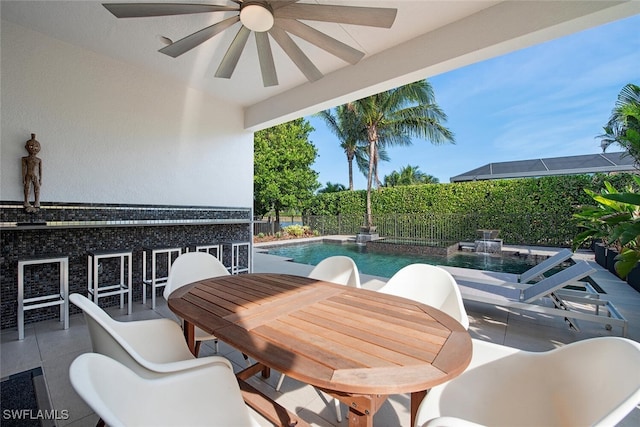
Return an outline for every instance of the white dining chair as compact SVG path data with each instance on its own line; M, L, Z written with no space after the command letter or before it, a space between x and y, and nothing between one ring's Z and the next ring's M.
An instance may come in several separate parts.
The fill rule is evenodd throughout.
M335 255L324 259L314 267L312 271L308 275L308 277L316 279L358 288L361 287L359 271L353 259L347 256L339 255Z
M469 329L469 321L457 283L451 274L440 267L427 264L416 263L406 266L393 275L389 280L378 292L407 298L437 308L457 320L465 329Z
M170 294L177 289L188 284L201 280L209 278L222 276L230 274L224 265L214 256L208 253L199 251L186 253L180 256L174 261L165 286L163 293L164 298L168 301ZM195 351L196 357L199 353L200 346L203 341L214 341L215 351L218 354L218 338L212 335L195 326Z
M119 362L103 355L92 353L86 353L77 357L70 366L69 375L73 388L104 422L111 427L140 426L238 426L259 427L259 423L253 418L243 400L239 385L231 367L223 363L206 365L200 368L173 372L162 377L149 379L140 376Z
M180 326L174 321L166 318L126 322L117 321L113 319L97 305L83 295L75 293L69 297L71 303L82 309L88 327L94 353L102 354L118 361L141 376L147 378L154 378L178 371L196 368L211 364L221 364L231 368L231 364L226 358L218 356L211 356L200 358L196 358L189 349Z
M625 418L640 402L640 343L622 337L598 337L575 342L544 352L530 352L474 339L472 360L467 369L459 376L430 390L419 406L414 427L511 426L613 426Z
M338 255L329 257L324 259L314 267L312 271L308 274L308 277L315 279L353 287L357 288L361 288L359 271L353 259L347 256ZM337 422L342 422L342 417L339 400L334 399ZM281 374L276 386L276 391L280 391L283 382L286 375Z

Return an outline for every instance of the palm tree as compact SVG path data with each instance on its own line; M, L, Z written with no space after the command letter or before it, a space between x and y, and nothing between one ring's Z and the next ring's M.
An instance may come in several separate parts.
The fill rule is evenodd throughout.
M407 165L399 171L394 171L389 175L384 177L384 184L386 187L390 187L406 185L427 184L432 183L437 183L440 181L431 175L426 174L420 171L418 166Z
M428 174L424 174L422 178L422 183L425 184L437 184L439 183L439 179L436 177L432 175Z
M423 182L426 176L425 174L420 171L418 166L407 165L407 166L402 168L400 171L401 182L406 185L418 184Z
M601 145L602 150L603 154L609 146L613 144L618 142L620 135L620 130L616 124L608 124L603 127L604 133L597 136L601 141L600 145Z
M327 182L325 187L319 190L318 191L319 194L326 193L333 193L343 191L347 190L345 189L347 188L343 185L344 184Z
M360 148L356 153L356 161L359 171L366 177L368 176L369 164L370 164L369 160L368 143L367 141L366 145L360 147ZM378 177L378 164L383 161L386 162L390 161L390 157L386 149L381 147L376 150L375 155L373 161L374 167L373 165L374 176L373 181L378 188L380 184Z
M367 180L366 220L368 227L373 227L373 222L371 204L371 192L374 176L376 170L374 162L381 147L402 144L411 144L411 137L424 138L435 144L449 142L454 143L454 138L452 132L441 124L446 121L446 115L435 102L435 98L432 87L425 79L353 102L353 108L364 125L367 134L369 161Z
M388 130L383 128L378 132L379 138L375 151L376 155L374 158L374 174L373 183L378 188L382 186L378 173L378 163L381 161L389 161L389 157L386 153L385 147L390 146L408 146L412 144L412 138L407 134L401 133L403 134L387 137Z
M394 187L403 184L400 184L401 178L401 176L399 172L394 170L390 174L385 176L384 179L384 186L387 187Z
M597 137L601 139L601 146L604 152L609 145L616 143L626 150L627 154L632 156L636 160L636 164L640 164L640 147L638 143L638 138L640 135L640 86L633 84L627 84L620 92L611 116L607 124L604 128L605 133Z
M365 142L363 128L354 112L351 104L345 104L335 108L335 115L329 110L320 111L317 115L323 119L329 128L338 138L340 142L340 146L344 151L346 155L348 163L349 190L353 190L353 161L363 149Z

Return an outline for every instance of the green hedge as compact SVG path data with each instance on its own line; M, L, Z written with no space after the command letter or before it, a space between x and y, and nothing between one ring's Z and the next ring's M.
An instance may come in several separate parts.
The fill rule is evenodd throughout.
M592 199L584 192L584 187L599 192L605 179L613 183L617 189L632 184L629 174L610 175L581 175L470 182L466 183L432 184L383 188L373 191L372 196L373 216L381 222L400 216L414 218L416 228L422 229L421 224L432 224L435 218L446 218L447 227L458 230L448 232L454 238L474 233L477 228L499 229L501 238L508 244L568 246L578 230L571 217L581 205L592 203ZM366 191L360 190L316 195L305 213L307 215L324 217L322 221L326 224L332 221L343 225L347 222L362 222L365 214ZM428 239L434 236L421 236Z

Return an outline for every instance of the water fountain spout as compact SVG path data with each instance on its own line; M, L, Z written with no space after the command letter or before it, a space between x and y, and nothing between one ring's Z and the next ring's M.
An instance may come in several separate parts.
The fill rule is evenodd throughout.
M491 229L479 229L477 231L480 239L475 241L475 253L496 254L500 254L502 250L502 239L498 239L499 230Z
M380 238L378 233L376 233L376 227L374 226L368 227L364 226L360 228L360 232L356 236L356 243L360 245L365 245L369 241L377 240Z

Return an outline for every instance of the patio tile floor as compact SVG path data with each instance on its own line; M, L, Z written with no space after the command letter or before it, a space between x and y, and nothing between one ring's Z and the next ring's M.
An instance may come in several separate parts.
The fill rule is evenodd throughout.
M80 354L91 351L91 343L83 315L72 315L69 330L63 330L59 322L55 320L25 325L25 340L17 341L17 329L2 331L0 338L0 370L3 377L37 367L43 368L52 408L59 410L68 409L69 417L65 420L57 420L57 425L79 427L96 425L98 418L73 390L68 377L68 366ZM532 351L544 351L566 343L597 336L619 335L620 331L608 331L599 324L580 323L581 332L571 331L560 318L547 318L529 313L510 311L484 304L464 302L470 318L470 332L473 337ZM287 377L280 392L276 392L274 387L280 375L275 371L267 381L257 376L250 380L251 384L316 427L347 425L346 408L342 405L343 420L341 424L336 421L332 398L314 388ZM592 253L587 252L575 255L592 263L599 270L592 277L607 292L607 296L629 321L628 338L640 341L640 294L594 262ZM373 419L376 426L409 426L409 395L395 395L390 397ZM167 317L176 319L160 297L155 311L135 301L132 316L117 307L107 309L110 315L119 320L127 321ZM254 272L273 271L306 274L313 267L284 261L280 258L257 253L254 259ZM221 341L218 354L228 357L238 371L246 366L241 354ZM619 426L640 426L640 408L636 408ZM380 286L385 279L362 275L363 286L374 289ZM204 343L201 349L201 356L214 354L213 344ZM271 425L256 414L256 418L265 426Z

